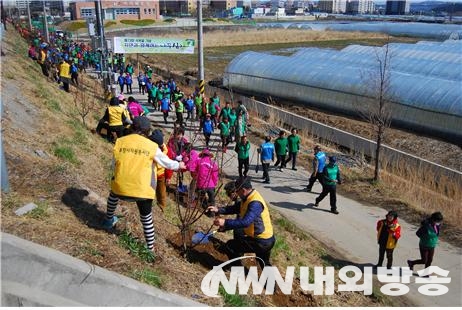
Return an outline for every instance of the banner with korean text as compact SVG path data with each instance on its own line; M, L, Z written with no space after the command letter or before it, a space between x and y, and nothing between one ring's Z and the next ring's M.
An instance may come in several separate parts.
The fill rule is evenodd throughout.
M179 39L157 38L143 38L121 37L114 37L113 52L116 53L128 53L126 54L135 53L143 54L148 53L170 53L193 54L194 50L195 40L193 39Z

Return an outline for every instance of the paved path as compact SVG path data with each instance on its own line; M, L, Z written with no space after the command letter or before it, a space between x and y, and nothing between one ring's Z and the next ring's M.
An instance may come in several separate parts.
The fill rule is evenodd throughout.
M313 187L313 193L304 192L309 173L299 165L297 172L286 168L283 172L270 170L271 184L263 184L261 179L262 173L256 174L254 169L257 159L255 145L251 146L251 166L249 174L252 178L254 187L262 193L268 203L298 226L328 246L334 248L343 255L345 259L357 265L370 266L376 263L378 255L378 246L376 242L375 227L377 220L384 218L386 211L377 207L360 203L337 194L339 215L330 214L329 200L327 196L317 208L313 206L314 200L322 189L318 183ZM461 249L452 246L445 242L441 242L436 250L433 265L450 271L451 283L446 285L450 290L446 295L429 297L418 293L419 284L415 283L416 276L411 278L410 291L406 296L414 306L462 306L461 288L462 268L462 254ZM418 239L415 234L418 227L400 220L402 227L402 236L394 253L394 266L407 266L406 260L419 258ZM233 143L224 157L224 171L230 177L237 177L237 161L236 154L232 149ZM157 111L148 115L153 122L171 130L174 114L171 113L168 125L163 125L161 113ZM211 145L219 145L217 130L212 139ZM146 96L134 95L142 103L146 103ZM202 133L200 134L199 145L203 145ZM186 136L194 135L189 129Z

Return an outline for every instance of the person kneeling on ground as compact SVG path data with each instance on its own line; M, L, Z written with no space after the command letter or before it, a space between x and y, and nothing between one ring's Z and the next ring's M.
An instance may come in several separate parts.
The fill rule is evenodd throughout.
M148 249L154 252L154 228L152 216L152 202L156 197L155 188L156 186L155 163L165 168L177 171L185 168L184 163L175 161L168 158L161 150L156 143L152 141L148 138L151 130L151 123L146 117L141 116L134 119L132 128L134 132L126 136L117 139L113 151L114 161L114 170L111 182L111 190L107 202L107 210L105 219L103 223L103 228L110 229L117 223L118 219L114 214L118 204L119 199L136 202L138 207Z
M241 257L246 253L255 253L258 258L257 261L262 269L266 266L271 266L270 259L271 251L275 243L275 238L273 232L273 228L268 207L263 198L257 190L253 189L249 178L240 178L236 181L235 186L237 193L241 199L240 203L222 208L214 206L209 207L208 211L218 214L237 214L240 216L235 219L225 219L217 216L214 221L214 225L218 226L221 232L228 230L243 229L244 235L228 241L225 246L226 253L230 259Z

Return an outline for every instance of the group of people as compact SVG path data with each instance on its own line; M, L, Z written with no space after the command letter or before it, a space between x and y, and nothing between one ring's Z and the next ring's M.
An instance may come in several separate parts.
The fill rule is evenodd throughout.
M39 64L43 75L55 82L63 84L63 88L66 92L70 92L70 84L77 86L79 85L79 72L86 72L87 67L98 67L100 56L97 52L93 51L90 46L84 43L78 43L67 37L66 33L51 33L49 36L49 41L45 42L44 38L38 33L33 33L27 32L31 43L28 50L28 56Z
M111 188L107 201L107 210L103 225L107 229L111 229L118 221L115 211L120 200L136 202L139 212L148 250L154 251L154 228L152 216L152 203L157 197L157 203L162 210L166 208L166 185L171 176L168 172L176 171L180 174L187 172L191 173L191 188L196 187L197 202L204 208L204 213L217 216L213 221L220 231L231 230L240 230L241 234L235 234L236 238L226 243L226 250L230 258L239 257L242 253L250 251L255 252L262 260L262 267L269 264L270 253L275 241L268 207L259 193L253 189L249 178L240 178L235 182L230 183L225 186L227 194L235 202L231 206L224 208L216 208L215 203L215 193L218 182L219 168L211 153L207 147L199 153L195 151L193 147L184 136L184 131L183 127L177 127L168 142L164 143L163 134L158 128L152 132L151 123L145 116L136 116L132 122L128 134L116 139L113 153L114 161L113 176L111 182ZM238 214L236 219L223 219L220 214Z
M219 168L206 138L206 148L199 153L185 136L185 128L181 122L175 122L174 132L166 144L162 133L158 128L151 136L148 131L151 127L148 119L142 116L146 111L129 96L127 106L120 108L122 96L112 98L105 116L110 118L110 107L115 106L122 124L127 123L131 129L126 129L125 134L117 135L114 140L115 176L108 199L107 215L104 224L107 229L111 227L119 220L113 215L119 199L137 202L148 248L153 250L154 242L154 232L151 206L154 199L163 211L166 207L166 188L172 177L173 171L178 171L179 178L183 179L183 173L187 172L191 173L190 196L194 198L196 204L204 209L204 213L215 217L214 224L219 227L219 231L235 230L234 238L226 243L225 250L230 258L238 257L246 252L255 252L261 259L261 266L270 265L270 254L275 241L268 208L262 197L252 186L248 176L250 144L245 133L241 135L234 148L237 153L239 177L237 181L226 184L225 189L233 204L223 208L217 208L215 198L216 190L219 180ZM277 159L274 166L281 171L286 163L292 162L292 169L296 170L296 161L301 141L296 128L292 128L290 136L285 137L285 132L281 131L273 144L269 135L258 149L263 169L264 184L270 182L269 165ZM339 168L335 156L327 156L318 145L314 147L313 170L308 182L307 189L310 193L315 182L320 181L323 190L315 200L315 208L329 194L332 213L338 214L336 203L336 185L342 182ZM141 144L147 140L154 142L158 147L149 154L154 156L152 161L153 169L144 176L154 190L145 195L140 191L131 193L131 183L125 184L125 178L135 177L135 173L128 168L117 170L117 164L124 166L124 161L130 162L130 166L137 167L135 158L143 151ZM392 266L394 249L401 234L401 228L397 220L398 216L395 211L390 211L385 218L377 223L377 238L379 246L379 258L376 266L382 266L386 253L388 269ZM439 224L442 220L442 215L437 213L424 223L419 231L421 254L421 259L407 262L410 268L422 263L427 267L431 263L439 231ZM227 119L223 115L227 115L228 104L219 110L220 123L226 123ZM206 115L201 129L211 126L215 128L210 115ZM228 214L238 214L237 219L225 219L220 216ZM141 135L145 139L128 139L134 135ZM136 147L128 142L133 140L138 141ZM125 110L129 110L128 116L124 119L123 115ZM170 81L158 83L169 85ZM221 146L226 148L227 142ZM126 186L128 191L122 190Z
M407 264L411 271L414 267L414 265L423 264L426 268L431 266L436 246L438 242L440 231L440 226L443 220L443 215L439 212L434 212L429 217L422 221L420 227L416 232L419 239L419 243L420 259L414 260L407 260ZM378 261L375 267L381 267L384 261L385 255L386 253L387 262L386 269L391 269L393 265L393 253L398 241L401 236L401 227L398 221L398 213L392 209L386 214L385 218L378 221L376 226L377 236L377 240L379 247L379 252Z

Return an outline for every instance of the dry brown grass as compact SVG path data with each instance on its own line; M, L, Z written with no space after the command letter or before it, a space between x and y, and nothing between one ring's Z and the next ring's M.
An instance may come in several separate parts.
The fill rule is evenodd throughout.
M228 31L212 31L204 33L204 47L212 47L235 46L262 44L306 42L311 41L345 40L366 39L386 39L386 35L375 33L353 32L319 31L310 31L298 29L244 29L246 30ZM187 33L174 34L178 38L196 38L195 32L185 32ZM172 35L165 34L160 37L168 37Z

